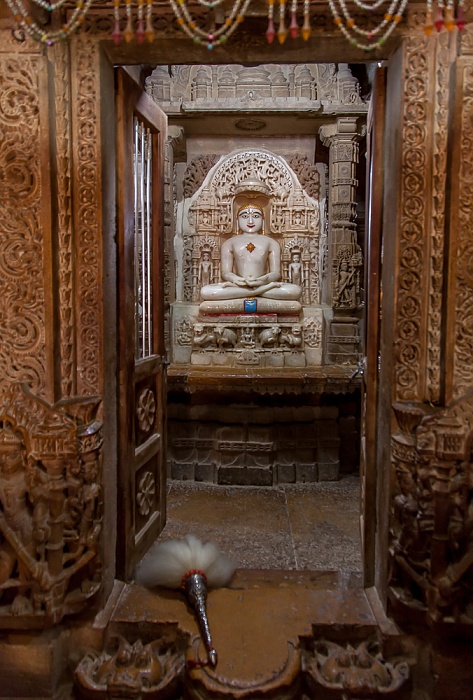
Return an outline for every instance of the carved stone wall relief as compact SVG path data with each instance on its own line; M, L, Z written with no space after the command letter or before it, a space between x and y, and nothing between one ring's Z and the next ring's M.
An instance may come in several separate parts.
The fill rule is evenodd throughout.
M332 111L335 105L339 111L366 111L367 104L361 99L359 81L352 75L348 64L333 64L321 65L313 64L279 65L265 64L251 67L239 65L208 66L209 65L186 65L158 66L147 80L147 92L171 114L176 111L176 105L181 104L185 107L198 103L200 109L215 109L218 104L227 106L233 103L237 108L243 104L246 109L261 109L265 102L286 109Z
M206 155L195 159L188 164L184 177L183 184L183 189L184 197L189 198L193 196L202 185L206 176L210 170L217 162L219 158L215 155Z

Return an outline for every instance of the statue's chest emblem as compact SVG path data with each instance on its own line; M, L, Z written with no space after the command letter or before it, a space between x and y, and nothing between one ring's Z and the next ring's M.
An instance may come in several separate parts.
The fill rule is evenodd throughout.
M252 253L255 249L255 247L253 243L251 242L246 245L246 250L250 253Z

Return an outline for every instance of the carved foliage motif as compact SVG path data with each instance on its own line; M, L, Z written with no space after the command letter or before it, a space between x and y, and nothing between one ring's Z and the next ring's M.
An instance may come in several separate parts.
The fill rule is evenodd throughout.
M120 697L155 700L178 697L184 665L184 653L171 644L158 640L145 644L139 639L132 644L122 637L118 641L118 650L100 654L90 653L83 658L75 670L75 683L80 696L85 698L107 699L111 697Z
M227 233L232 231L233 223L231 203L234 193L235 185L240 182L254 178L256 174L259 179L270 187L273 198L271 210L270 231L274 233L281 233L288 228L283 225L288 223L283 211L288 196L294 187L293 179L291 173L284 160L272 154L261 151L253 151L249 150L239 152L226 158L215 172L209 185L210 190L216 193L217 198L224 200L227 205L223 210L218 226L220 232Z
M344 697L377 697L397 691L409 677L409 667L407 661L388 662L383 657L379 642L375 640L363 641L356 646L351 644L341 645L327 640L317 640L314 645L313 655L306 655L304 659L304 667L307 674L315 686L347 693Z
M303 334L304 342L307 346L312 348L321 347L322 341L322 324L321 320L312 317L304 320L303 327Z
M425 256L424 243L428 237L425 230L425 193L427 188L426 173L427 164L426 151L428 144L427 106L429 97L428 70L428 40L416 38L407 41L407 52L404 103L404 132L402 162L402 207L400 223L400 268L399 272L396 371L397 397L402 400L420 399L422 391L421 383L422 371L422 347L421 342L423 281L425 277Z
M137 494L136 499L139 512L142 516L148 516L150 513L154 505L156 491L156 487L153 474L150 471L146 471L141 477L138 484Z
M304 188L308 195L318 200L320 195L320 175L315 165L310 164L308 161L307 156L294 156L288 160L289 164L296 174L303 188Z
M426 611L432 620L453 623L473 624L473 464L472 440L473 394L471 391L461 402L449 408L428 413L424 405L394 404L401 432L393 436L392 451L397 481L397 492L392 502L390 551L392 567L391 588L393 599L412 609Z
M447 146L448 92L452 57L449 48L449 38L443 34L438 34L438 49L436 54L435 89L435 137L433 143L433 163L434 167L432 183L432 221L430 262L429 308L427 346L428 358L426 372L426 398L432 402L438 402L440 391L440 358L441 336L442 282L444 232L445 214L445 201L447 166Z
M183 187L184 197L189 198L193 196L203 183L206 176L209 171L218 161L218 156L214 155L206 155L195 159L188 164L183 181Z
M31 624L47 626L60 621L65 614L79 612L101 586L101 568L99 558L99 539L102 527L102 501L101 474L102 443L101 424L95 417L100 402L98 398L66 399L52 407L37 398L24 386L14 385L5 396L0 412L0 557L3 563L0 574L0 628L22 628Z
M145 387L139 394L137 398L136 414L139 430L144 433L148 433L151 429L153 427L156 415L156 402L154 392Z
M73 303L72 242L71 171L72 161L71 146L69 50L66 43L55 44L54 82L56 126L56 150L61 156L57 160L58 235L59 243L59 304L61 347L61 387L63 396L71 396L75 391Z
M464 90L462 104L460 145L461 159L459 178L460 182L459 201L457 205L458 217L456 256L456 299L455 318L454 389L456 396L460 396L465 390L473 385L473 269L472 265L473 255L473 241L471 233L473 204L473 158L472 154L473 142L472 120L473 116L473 65L470 60L463 67L463 80Z
M45 315L43 289L42 229L40 204L41 198L40 151L39 74L42 68L40 58L28 55L16 57L0 54L0 199L2 203L0 210L0 381L0 397L9 381L26 381L36 391L41 391L45 383L45 366L44 337Z
M73 75L75 79L72 92L74 99L73 107L74 119L73 139L78 145L75 151L76 159L74 166L77 180L76 194L74 203L76 227L78 272L77 277L77 291L79 303L77 350L77 362L81 369L78 379L78 393L96 393L99 389L99 370L101 359L99 292L101 283L100 272L101 251L100 246L100 183L99 122L98 118L100 65L99 60L99 46L97 42L79 38L73 42Z

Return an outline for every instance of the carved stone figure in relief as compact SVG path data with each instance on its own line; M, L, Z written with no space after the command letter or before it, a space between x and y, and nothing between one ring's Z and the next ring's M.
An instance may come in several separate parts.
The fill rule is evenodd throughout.
M338 279L337 298L337 302L341 305L349 305L354 303L353 296L353 285L355 270L349 268L348 261L342 260L340 264Z
M211 284L212 280L212 264L210 251L203 249L201 255L201 259L199 265L198 282L201 287Z
M291 283L292 283L302 288L303 278L303 268L301 260L301 256L299 252L294 252L292 255L292 259L289 265L289 276Z

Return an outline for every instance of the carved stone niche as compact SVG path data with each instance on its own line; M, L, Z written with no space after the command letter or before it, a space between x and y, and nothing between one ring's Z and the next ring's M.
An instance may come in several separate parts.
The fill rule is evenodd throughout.
M321 248L319 202L307 194L294 171L283 158L263 149L243 149L223 157L210 169L201 186L190 198L179 204L180 210L175 234L183 243L183 254L175 262L178 269L175 277L182 280L183 298L172 305L172 359L174 363L201 366L252 367L271 368L316 366L322 363L324 313L320 303L320 269L324 252ZM261 298L226 302L222 310L215 312L199 304L202 286L220 282L220 251L222 243L236 233L235 195L241 182L258 180L268 189L270 202L265 219L265 234L276 240L280 248L281 268L281 282L298 286L302 288L301 302L287 303L283 312L280 304Z
M392 436L392 452L397 492L392 500L390 539L391 572L390 591L391 602L398 615L423 623L427 622L442 627L473 630L473 391L448 408L436 409L423 405L397 403L394 407L400 430Z
M102 526L102 489L101 485L102 425L95 417L101 401L98 397L68 399L51 406L31 393L25 385L13 385L5 395L0 410L0 505L0 629L42 628L57 623L67 614L77 613L90 606L90 600L99 591L102 581L99 542Z

